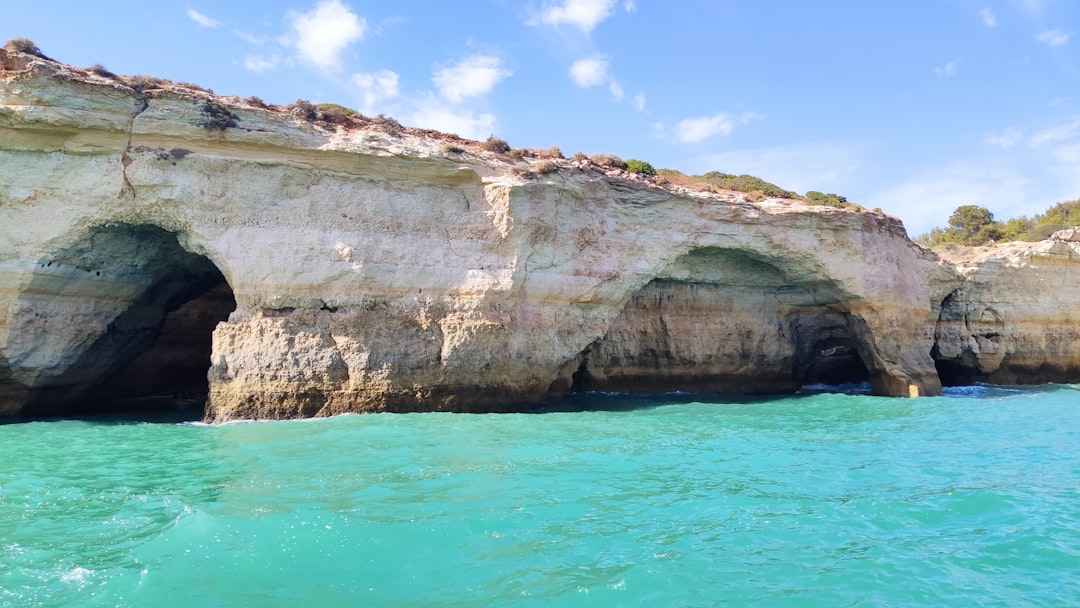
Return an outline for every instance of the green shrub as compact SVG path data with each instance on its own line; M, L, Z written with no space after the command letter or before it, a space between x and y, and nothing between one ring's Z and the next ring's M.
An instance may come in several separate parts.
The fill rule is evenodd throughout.
M827 194L816 191L810 191L806 193L805 200L806 203L812 205L826 206L838 208L846 208L853 205L847 201L846 197L831 193Z
M657 173L653 166L647 162L635 159L628 159L625 163L627 172L646 175L657 175Z
M798 194L783 189L776 185L751 175L735 175L712 171L704 174L700 177L708 183L723 189L745 192L761 191L766 197L785 198L799 198Z
M993 214L983 206L965 205L956 208L950 217L946 228L936 228L916 238L917 242L935 249L947 248L951 246L979 246L1000 242L1045 240L1058 230L1080 225L1080 199L1056 204L1043 213L1030 218L1023 216L1003 222L994 219Z

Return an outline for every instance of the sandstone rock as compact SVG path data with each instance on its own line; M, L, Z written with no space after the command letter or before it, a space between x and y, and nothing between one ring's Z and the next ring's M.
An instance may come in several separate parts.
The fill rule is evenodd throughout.
M992 270L956 270L908 240L900 221L882 215L772 199L750 204L739 192L707 193L658 187L647 179L558 160L559 172L531 176L507 157L484 151L479 142L452 141L463 152L443 153L449 136L362 120L346 127L302 120L288 113L176 87L137 92L118 82L44 60L5 60L0 83L0 415L66 413L123 375L177 351L165 340L171 314L224 280L237 306L212 332L207 420L318 416L361 411L513 411L574 390L778 392L812 381L868 380L877 395L937 395L940 385L931 349L941 361L975 361L990 370L1000 349L988 329L975 335L957 320L976 318L976 328L999 327L994 312L972 312L975 305L1007 310L1011 290L979 291L977 278L999 280ZM235 126L206 125L207 103L235 118ZM179 317L212 318L201 303ZM1035 327L1003 321L1025 335ZM1074 311L1064 292L1056 302ZM1044 293L1031 284L1031 299Z

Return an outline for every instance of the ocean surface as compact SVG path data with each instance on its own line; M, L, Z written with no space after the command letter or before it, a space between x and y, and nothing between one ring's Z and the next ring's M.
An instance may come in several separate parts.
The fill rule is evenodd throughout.
M642 397L582 396L549 405L542 413L511 415L408 414L347 416L312 421L242 423L225 425L109 419L28 422L0 426L0 606L739 606L1080 606L1080 386L1025 388L978 387L949 390L947 397L910 400L823 393L762 400L686 396Z

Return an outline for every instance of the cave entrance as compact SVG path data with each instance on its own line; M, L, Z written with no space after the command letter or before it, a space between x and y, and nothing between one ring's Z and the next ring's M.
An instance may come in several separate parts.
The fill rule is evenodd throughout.
M193 416L201 414L206 402L213 329L237 307L232 290L222 272L207 257L185 250L176 234L155 226L122 224L98 227L39 262L30 281L21 292L12 320L6 356L7 397L21 400L16 414L24 417L77 416L101 413L140 412L187 409Z
M815 390L824 387L849 387L855 385L862 385L870 381L871 374L863 358L861 342L854 336L850 329L850 318L846 315L824 314L811 318L817 321L835 316L841 318L823 331L819 327L806 341L808 348L800 348L796 364L796 371L803 389Z
M862 322L849 312L849 296L831 279L741 249L701 248L679 258L659 276L631 295L620 315L611 324L606 335L583 351L572 379L572 391L658 392L675 391L750 394L786 394L812 384L831 386L861 384L871 379Z

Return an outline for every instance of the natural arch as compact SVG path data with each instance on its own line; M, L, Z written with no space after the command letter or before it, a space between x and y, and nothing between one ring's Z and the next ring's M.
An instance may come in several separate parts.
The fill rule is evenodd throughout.
M40 260L19 296L11 321L5 358L0 363L0 412L32 417L81 414L129 409L170 408L185 404L202 409L206 397L212 329L236 307L232 292L222 273L207 257L185 250L176 234L152 225L120 224L96 227L58 247Z
M690 391L732 393L789 393L807 384L859 383L874 379L865 324L850 311L850 297L834 281L807 273L793 277L774 262L747 251L704 247L681 257L661 275L633 293L605 336L586 349L574 378L574 390L629 391Z

